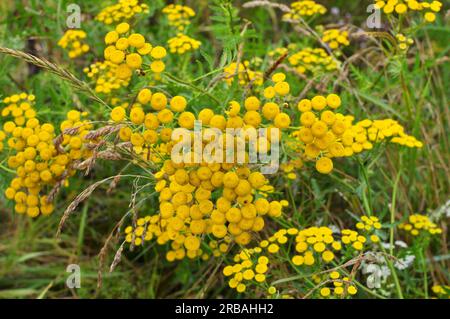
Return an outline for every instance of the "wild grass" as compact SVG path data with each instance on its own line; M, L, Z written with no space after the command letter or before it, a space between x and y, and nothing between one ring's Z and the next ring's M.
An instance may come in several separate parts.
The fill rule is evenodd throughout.
M382 145L356 160L339 161L339 167L331 177L304 173L296 185L286 185L281 179L275 184L277 190L291 200L293 211L288 220L298 225L310 225L318 220L325 224L349 225L364 211L372 212L385 221L399 223L405 220L407 213L433 213L450 200L449 183L450 144L449 75L449 36L448 15L441 14L436 24L423 26L416 40L417 54L408 58L388 57L380 58L385 47L383 40L369 34L353 39L359 49L345 51L348 63L340 81L325 80L319 84L298 77L298 86L292 89L299 95L310 90L318 92L340 92L345 110L359 118L393 118L402 122L410 133L423 141L425 146L419 150ZM123 175L138 175L136 171L126 168L122 161L105 166L100 159L89 175L76 178L59 196L55 213L50 217L33 220L14 214L12 206L0 194L0 298L171 298L237 297L218 274L222 261L183 261L178 264L168 264L157 244L116 254L121 245L115 226L130 209L130 183L123 178L107 193L113 178L123 168ZM38 111L43 120L61 119L66 111L75 106L81 110L88 110L100 120L108 111L108 104L82 80L80 70L87 62L79 61L69 63L55 44L63 32L67 1L1 1L0 13L0 98L18 91L32 92L43 107ZM206 1L185 1L202 7L197 21L205 46L196 60L186 64L183 78L167 75L168 85L174 91L192 90L192 105L219 105L240 89L236 85L225 90L216 84L220 69L229 62L241 58L243 49L248 56L264 55L268 49L282 42L300 41L287 35L293 26L279 21L280 11L288 2L275 6L262 1L233 1L222 1L222 6L206 6ZM395 273L405 285L396 289L397 296L413 298L429 297L427 287L437 282L450 284L450 254L448 250L448 228L445 217L439 226L443 228L443 235L419 259L420 268ZM92 15L100 10L102 1L83 5L84 18L89 28L95 55L101 57L102 37L106 28L92 22ZM324 5L342 8L338 18L346 19L345 14L351 15L358 28L366 19L364 6L352 1L321 1ZM65 284L68 274L65 267L70 264L80 264L83 278L81 289L68 289ZM142 28L156 44L165 32L151 19L142 23ZM0 162L0 189L4 189L12 175ZM138 195L143 212L151 210L155 203L145 196ZM366 37L377 43L378 47L363 48ZM80 200L79 192L89 188L88 200ZM393 241L394 236L392 227L385 241ZM224 22L212 28L208 24L211 20ZM297 278L281 278L292 283L295 288ZM164 1L150 1L158 8ZM251 20L245 32L242 22ZM221 56L208 56L212 49ZM102 274L99 286L99 268ZM89 190L90 185L99 186Z

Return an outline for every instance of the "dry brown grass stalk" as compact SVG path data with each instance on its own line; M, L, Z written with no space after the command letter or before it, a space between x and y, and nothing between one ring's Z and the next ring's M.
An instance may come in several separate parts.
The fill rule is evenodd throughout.
M60 177L56 184L54 185L52 189L49 193L47 197L47 203L52 203L64 184L69 175L69 169L66 169Z
M110 273L113 272L116 267L120 262L124 247L125 242L123 242L117 251L114 257L112 264L110 265L110 269L109 271Z
M61 154L65 153L65 151L63 147L62 148L62 144L64 140L64 135L70 135L72 136L78 134L79 130L82 126L77 126L79 127L75 127L66 129L53 140L53 143L57 151Z
M61 219L56 233L56 237L59 237L61 233L63 227L70 214L75 211L79 204L91 196L94 191L98 187L105 182L109 180L114 177L108 177L108 178L98 181L95 183L91 185L78 195L75 199L67 208L63 214L62 218Z
M275 8L279 9L284 12L288 13L291 12L291 9L287 6L283 4L279 3L271 2L267 0L258 0L254 1L250 1L244 4L243 5L244 8L248 8L265 7Z
M98 292L102 285L102 270L104 265L108 250L108 247L114 238L115 233L120 229L124 222L126 217L128 217L126 213L115 226L109 235L100 251L98 256L99 258L99 266L97 276L97 292ZM111 265L110 270L111 272L111 269L112 265ZM121 255L122 251L121 253L120 251L120 257ZM116 257L113 259L116 260ZM117 257L117 252L116 255ZM113 263L114 265L114 260Z
M68 82L76 89L84 93L92 99L97 102L102 104L108 108L110 108L108 104L96 95L96 93L90 88L88 84L80 80L71 73L60 66L51 62L44 58L38 57L19 50L16 50L3 47L0 47L0 53L2 53L19 59L44 69L56 75L62 79Z
M114 133L120 130L123 126L124 125L110 125L106 126L90 132L85 136L85 139L90 140L95 140L100 137L106 136L112 133Z

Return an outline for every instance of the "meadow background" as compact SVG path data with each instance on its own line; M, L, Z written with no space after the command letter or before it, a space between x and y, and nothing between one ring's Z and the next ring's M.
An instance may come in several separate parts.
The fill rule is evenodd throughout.
M450 35L448 7L446 3L436 22L422 27L418 33L414 52L407 59L385 58L365 50L365 39L356 38L344 53L349 57L361 52L348 69L348 82L338 84L345 110L359 118L396 118L403 124L409 133L422 141L425 146L419 150L389 146L360 157L365 169L355 160L340 161L339 168L331 177L314 174L301 176L297 185L287 187L279 182L281 192L293 197L297 207L295 215L288 217L308 224L318 220L343 225L350 223L353 212L359 211L363 205L363 193L370 197L370 204L381 218L387 218L394 202L396 217L400 220L405 213L435 213L450 200L449 143L449 65ZM98 189L69 219L59 239L55 235L62 213L79 192L96 181L114 174L124 163L104 165L98 164L93 172L87 176L78 175L58 198L56 210L51 216L34 220L14 214L12 205L0 194L0 298L122 298L237 297L236 293L227 288L222 276L216 276L205 285L206 280L216 266L216 262L184 261L176 264L169 264L155 245L123 254L121 262L111 274L108 270L118 246L114 241L108 244L101 264L99 254L115 224L129 208L130 188L127 183L122 184L110 195L106 194L107 185ZM66 7L71 1L43 0L18 1L6 0L0 2L0 46L24 51L50 59L83 79L82 69L102 54L106 27L92 19L109 1L79 1L83 16L82 29L87 31L91 52L83 58L71 62L56 43L65 31ZM241 7L243 1L233 1L233 23L228 25L223 22L225 15L217 1L184 1L196 10L197 15L193 23L203 44L202 49L183 69L183 79L195 78L217 67L221 59L231 60L241 39L229 27L234 25L238 30L243 21L250 20L252 24L245 40L245 57L265 56L270 49L291 43L303 43L309 40L290 30L290 24L281 23L279 11L260 8L248 10ZM56 76L14 58L0 54L0 98L22 91L35 93L41 119L55 122L64 118L66 112L73 107L88 111L99 118L109 113L100 104L93 102ZM430 281L449 284L450 254L448 250L448 233L444 215L443 233L428 249L425 258L430 271ZM341 8L337 15L324 18L324 22L345 21L365 29L366 7L372 1L321 1L325 6ZM151 1L151 11L157 13L142 18L137 29L158 44L158 39L168 39L158 8L165 4L162 0ZM422 278L412 275L409 269L400 274L405 285L405 296L424 297ZM65 284L67 264L79 264L82 271L81 289L68 289ZM0 188L5 189L11 177L3 161L0 165ZM232 93L224 86L214 93L219 99ZM168 68L175 67L180 61L168 58ZM298 81L295 92L301 92L306 84ZM325 90L332 91L334 82L325 82ZM101 288L98 284L99 268L103 272ZM175 90L187 90L177 84L171 84ZM211 56L210 52L227 53ZM206 103L200 96L197 103ZM315 88L322 89L319 82Z

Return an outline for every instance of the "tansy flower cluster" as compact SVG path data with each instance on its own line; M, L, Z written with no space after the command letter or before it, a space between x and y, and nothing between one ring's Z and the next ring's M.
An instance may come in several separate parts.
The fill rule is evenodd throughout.
M406 52L409 48L414 42L415 41L411 38L407 37L404 35L400 33L399 33L395 35L395 37L398 42L398 48L402 51Z
M183 155L188 160L183 163L166 160L161 170L155 176L158 181L154 189L159 193L161 226L158 242L163 244L169 241L184 240L184 247L191 256L198 256L203 235L211 235L220 240L228 238L241 245L247 245L251 239L251 233L260 231L264 226L264 215L279 217L282 213L283 203L266 199L271 190L265 177L259 172L253 171L249 165L223 161L223 164L207 162L203 155L189 152ZM178 126L177 130L194 128L196 118L205 126L223 131L227 128L261 127L262 119L260 115L261 102L254 95L244 100L245 112L241 118L240 113L243 108L237 101L231 102L227 117L215 113L209 109L204 109L198 114L198 118L190 112L183 111L187 103L183 97L173 97L170 103L172 110L180 113L177 120ZM263 107L263 112L275 127L289 127L290 120L287 114L280 112L278 105L274 104ZM165 97L141 91L137 100L143 102L144 95L155 106L162 111L167 102ZM276 74L274 93L289 94L289 86L284 81L284 75ZM270 138L260 136L257 143L259 151L267 151L270 147ZM126 113L118 107L111 115L114 121L122 121ZM207 144L212 141L207 137L209 128L202 131L205 136L202 143ZM146 123L146 115L140 110L139 121ZM239 136L232 136L232 148L238 142ZM161 113L154 115L156 128ZM201 159L198 165L193 159L197 156ZM223 143L225 150L224 157L229 143ZM213 198L212 193L222 195Z
M178 5L174 4L167 5L162 11L167 17L170 25L174 27L179 31L183 31L191 22L190 20L195 16L195 11L191 8L187 6Z
M35 96L31 94L29 95L26 93L22 93L16 94L10 96L3 99L2 103L7 105L2 108L1 113L2 117L13 117L13 122L5 127L14 125L13 130L15 126L24 126L27 120L32 119L36 117L36 112L34 108Z
M307 161L315 161L317 171L323 174L329 174L333 169L332 157L340 157L349 156L353 154L351 147L354 141L352 136L349 132L351 125L350 120L343 115L334 111L341 106L341 100L339 96L335 94L331 94L326 97L322 96L316 96L310 100L305 98L298 103L297 108L301 113L300 120L301 128L291 135L303 143L297 146L303 154L303 159Z
M391 143L397 144L411 148L419 148L423 147L423 143L419 141L414 137L409 135L404 132L404 128L396 121L391 119L377 120L370 120L366 119L355 124L352 128L355 140L361 145L352 145L353 151L358 154L360 149L370 149L373 145L372 143L379 143L386 140ZM367 143L371 144L370 147Z
M439 299L450 299L450 286L442 285L435 285L431 288L434 294L435 293Z
M317 268L321 269L325 268L335 260L339 259L337 254L348 257L358 254L363 249L367 239L356 231L348 229L341 230L340 239L338 234L334 234L329 227L319 227L315 226L303 229L291 228L279 230L266 240L260 241L259 245L253 248L245 248L233 257L234 264L226 266L223 270L223 274L229 278L228 285L242 294L248 286L255 285L267 289L267 278L271 277L272 269L280 266L277 260L286 254L292 267L296 267L301 271L311 275L316 282L320 283L320 278L311 273ZM333 271L332 282L336 282L333 291L334 295L342 297L346 294L353 295L357 293L356 288L347 277L340 279ZM292 247L295 251L294 255L290 255L288 251L281 248L284 247ZM276 293L276 287L269 287L268 291L271 296ZM322 296L327 297L332 293L329 287L330 291L324 290Z
M231 101L229 108L226 112L228 116L228 121L224 119L219 128L239 128L247 126L255 128L263 126L269 129L274 127L280 129L285 129L289 127L291 123L290 115L283 111L282 106L278 102L274 102L273 99L282 99L290 93L290 87L289 83L285 81L287 77L282 73L277 73L272 76L273 85L266 86L263 92L265 103L255 96L251 96L245 99L243 107L236 101ZM263 149L262 146L270 148L270 134L267 135L267 147L264 139L260 138L258 142ZM240 112L245 110L241 117Z
M326 52L323 48L305 48L293 54L288 58L289 64L295 68L298 73L305 74L310 74L317 75L315 74L330 72L335 70L339 68L340 63Z
M321 297L330 298L343 298L348 295L351 296L356 294L358 290L349 277L342 277L341 279L341 274L337 271L333 271L329 273L327 280L322 283L321 288L319 292Z
M356 224L356 228L360 230L371 231L374 229L381 229L381 225L382 226L377 217L373 216L367 217L369 216L362 216L361 219L361 221Z
M303 167L304 163L302 159L300 158L290 158L288 162L281 163L280 168L283 172L285 177L288 179L293 180L297 179L298 175L296 174L295 170L299 170ZM293 143L291 143L288 139L286 142L287 148L291 148Z
M141 69L144 57L151 57L152 61L150 65L151 71L157 75L163 72L165 68L165 64L162 60L166 55L166 50L160 46L153 47L150 43L146 42L144 36L138 33L131 33L129 23L122 23L117 26L115 30L108 33L105 37L105 44L108 45L104 51L105 60L117 65L116 77L123 80L129 79L133 70Z
M250 61L245 61L242 63L240 63L238 68L237 63L233 62L229 65L224 68L224 80L229 86L233 83L235 77L237 77L240 85L245 85L251 82L258 86L263 83L263 76L261 72L250 70Z
M278 47L268 52L268 56L272 58L272 59L276 59L286 54L288 54L289 50L287 47Z
M140 156L145 160L157 163L162 162L162 156L170 153L171 138L173 130L170 126L174 119L175 113L180 113L186 108L187 102L185 98L181 96L175 96L170 99L170 106L169 100L165 94L159 92L153 93L150 89L144 88L139 93L137 97L137 102L130 107L127 114L127 105L116 106L111 112L110 117L113 122L127 124L120 129L119 134L120 139L124 142L129 142L132 144L134 153ZM150 106L151 111L144 111L147 106ZM129 122L124 123L128 117Z
M286 96L290 93L290 85L286 80L286 76L283 72L279 72L274 74L271 78L273 85L269 85L264 89L263 93L264 99L271 100L277 97L282 98ZM273 102L264 104L262 111L263 116L268 120L274 120L280 113L280 106L275 107ZM280 123L283 117L287 121L287 114L284 114L279 117L277 122ZM282 125L276 126L280 128L287 128L290 124L290 118L288 125Z
M258 232L265 226L263 216L267 214L272 217L279 217L282 213L282 206L279 202L273 201L269 202L258 190L264 187L267 182L262 174L258 172L251 172L248 167L242 166L233 171L234 164L183 165L174 163L170 160L166 160L160 172L156 174L158 181L154 189L159 193L160 213L151 218L158 219L159 230L156 235L158 244L164 244L170 242L173 249L174 242L180 244L176 249L182 250L189 256L195 257L201 255L200 249L202 240L208 239L203 235L211 235L219 240L227 242L231 240L241 245L247 245L251 239L251 232ZM218 191L223 194L215 200L211 195Z
M163 219L160 215L152 215L137 219L135 227L131 226L126 227L125 232L126 236L125 241L139 247L144 244L144 242L157 238L157 243L163 246L166 242L166 239L162 232L166 225L167 221ZM205 249L200 248L196 250L190 250L185 248L185 237L180 235L177 239L171 242L170 247L166 254L166 258L169 262L173 262L177 260L181 260L186 257L192 259L200 257L203 260L207 260L212 256L218 257L228 252L230 247L230 237L225 237L220 243L215 240L211 240ZM192 237L186 241L187 243L192 245Z
M172 53L176 53L180 55L182 55L188 52L197 50L201 46L201 42L190 37L186 35L179 33L177 36L172 38L168 40L168 44L170 52Z
M176 212L182 218L183 224L189 224L188 230L183 229L183 232L190 231L195 236L209 233L219 239L230 235L237 244L246 245L251 241L251 232L257 232L263 229L265 223L263 217L266 213L271 217L279 217L282 213L282 205L275 201L270 202L257 190L264 189L267 181L261 173L252 171L245 165L237 167L235 172L231 169L235 166L231 164L215 164L203 166L189 165L188 169L174 167L174 162L166 161L162 170L169 177L162 178L157 186L160 196L160 209L162 217L169 218ZM222 190L222 196L214 200L210 194ZM176 187L173 192L169 186ZM176 226L175 231L181 231Z
M324 31L322 37L322 41L327 44L330 48L330 49L335 50L339 48L340 47L342 47L350 45L350 42L348 38L348 31L342 31L338 29L330 29Z
M429 234L433 235L442 233L442 229L440 228L434 223L430 220L428 216L424 215L416 214L412 214L414 215L409 216L408 221L399 225L399 229L401 229L409 233L414 236L417 236L421 234Z
M342 249L342 244L333 237L333 234L331 229L327 227L311 227L296 232L293 230L285 233L295 237L295 248L296 254L291 258L291 262L296 266L311 266L316 263L320 263L321 260L326 263L331 262L335 257L335 253L332 251L338 251ZM282 243L287 239L284 234L278 232L274 235L278 243ZM271 245L277 245L271 243L268 247L269 253L271 250ZM271 239L269 238L269 243Z
M327 11L326 7L314 1L296 1L291 4L291 12L283 15L283 20L297 20L303 17L309 17L315 15L324 15Z
M375 4L378 9L382 9L384 13L389 14L396 14L399 16L405 15L409 12L413 12L417 11L424 12L424 17L425 21L432 23L436 20L436 13L440 11L442 7L442 3L440 1L436 1L428 2L430 1L410 0L388 0L386 1L375 1Z
M94 82L95 88L95 92L100 93L109 94L113 91L128 86L132 76L132 73L127 70L123 74L119 72L119 65L116 64L109 61L102 61L91 64L89 67L84 68L84 73Z
M412 147L422 147L422 143L416 140L415 138L404 133L404 128L395 121L390 119L373 121L369 120L363 120L353 125L354 117L333 112L341 105L341 98L335 94L331 94L326 97L322 96L317 96L310 100L305 98L298 103L298 110L301 112L300 121L301 126L299 130L293 133L292 136L298 139L302 144L289 144L293 149L297 149L301 158L305 161L315 161L317 171L323 174L330 174L333 169L333 163L332 158L343 157L348 157L373 148L373 143L379 143L387 139L389 142Z
M73 110L68 112L67 119L61 125L61 131L74 127L76 132L71 135L63 135L60 146L56 147L53 142L56 136L54 126L49 123L41 124L36 117L36 113L33 107L35 96L23 93L5 98L2 103L8 104L2 111L2 117L14 116L14 120L5 122L3 126L4 137L9 136L8 145L10 152L7 165L16 172L16 176L11 182L5 193L6 198L15 201L15 212L21 214L25 213L31 217L36 217L41 214L46 215L50 214L54 209L53 205L43 193L50 190L53 185L61 180L67 180L74 172L70 165L73 161L89 157L91 154L89 150L83 148L83 137L91 127L80 121L81 113Z
M147 4L140 4L138 0L119 0L119 2L113 5L108 6L101 11L95 18L98 21L102 22L107 25L110 25L115 23L124 22L133 18L138 14L145 13L149 13L149 8Z
M268 270L269 258L264 255L259 255L255 257L256 254L262 254L262 247L256 247L249 249L244 249L234 257L235 264L226 266L223 270L223 275L230 278L228 282L230 288L234 289L238 292L241 293L245 292L247 285L253 281L260 283L264 283L266 280L266 274Z
M373 243L376 243L380 241L380 239L378 235L374 234L375 231L381 229L382 226L378 218L374 216L362 216L360 221L356 224L356 228L366 235Z
M84 40L85 40L87 36L86 32L79 30L67 30L61 39L59 41L57 45L68 51L69 57L73 59L78 57L88 52L90 48L88 44L86 44Z
M61 143L57 148L58 153L67 155L71 161L76 159L77 161L86 159L92 156L92 150L88 143L95 144L96 140L95 138L87 139L86 136L94 127L92 123L86 118L88 114L87 112L81 112L76 110L72 110L67 113L66 119L60 124L61 137L62 137Z

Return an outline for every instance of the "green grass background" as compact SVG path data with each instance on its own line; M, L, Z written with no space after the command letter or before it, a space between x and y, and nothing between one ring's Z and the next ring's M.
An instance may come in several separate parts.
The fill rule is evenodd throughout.
M292 189L298 212L288 219L308 226L320 219L325 224L351 225L364 206L364 197L369 195L374 212L386 222L395 181L399 175L396 203L398 221L406 218L406 214L432 212L449 200L449 69L448 54L450 50L447 5L434 24L423 27L416 35L419 42L408 59L367 54L353 64L349 71L349 83L341 83L337 88L344 102L343 112L353 114L357 118L394 118L404 125L407 131L424 142L424 149L413 150L392 146L378 148L360 157L361 167L356 160L338 161L339 170L329 178L307 170ZM60 238L56 240L55 235L62 212L80 191L97 180L113 175L124 163L110 165L98 165L93 173L86 177L74 178L58 199L56 212L48 218L31 219L15 215L11 205L0 194L0 298L75 298L236 297L219 275L205 286L206 279L220 261L183 261L177 264L166 263L161 249L153 245L141 250L123 253L121 262L113 273L107 271L119 244L112 242L104 261L102 287L98 290L99 253L115 224L128 209L130 190L128 183L120 184L112 196L105 197L106 186L99 188L89 200L81 205L68 221ZM94 51L85 58L71 62L56 43L65 31L66 6L74 1L7 0L0 3L0 46L26 51L49 59L70 70L80 78L84 78L80 70L102 54L103 36L108 29L92 19L109 1L79 1L83 15L82 28L88 31L88 41ZM56 122L63 118L67 110L74 107L89 111L94 117L105 118L107 110L73 89L68 83L49 73L32 67L16 59L0 55L0 98L21 91L31 92L37 96L39 119ZM230 24L223 22L226 16L215 4L220 1L185 1L198 11L194 27L203 43L202 52L176 76L190 80L216 70L221 60L230 61L236 53L234 41L239 41L239 22L236 14ZM279 12L262 9L246 10L239 7L244 1L232 1L241 20L252 20L252 26L245 40L245 58L264 57L269 49L288 43L312 43L276 18ZM449 257L446 227L443 236L433 243L426 256L431 270L429 279L434 282L449 282ZM341 1L320 1L329 8L333 6L341 8L339 17L328 16L320 21L325 24L332 23L339 19L363 26L367 15L365 8L370 1ZM139 20L139 30L155 43L163 44L167 39L167 27L163 25L159 11L164 1L151 1L152 17ZM406 297L419 297L424 295L420 277L413 275L412 270L401 273ZM67 264L80 264L82 273L81 289L66 289ZM239 91L238 87L227 88L222 85L214 93L218 98L227 100ZM212 102L206 97L191 91L191 105L206 105ZM4 189L12 175L0 168L0 189ZM357 40L345 53L350 56L363 48L364 42ZM167 87L176 92L190 91L180 84L170 83ZM283 180L276 181L285 197L289 196ZM168 69L176 69L179 61L173 58L168 60ZM293 92L300 92L306 83L293 79L297 82ZM151 209L150 200L143 208L142 215ZM219 21L213 28L210 21ZM207 80L199 82L205 88Z

